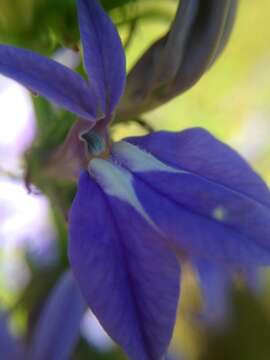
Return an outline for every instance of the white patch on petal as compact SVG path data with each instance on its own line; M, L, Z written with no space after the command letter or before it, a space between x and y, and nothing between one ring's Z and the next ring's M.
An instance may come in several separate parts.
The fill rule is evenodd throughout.
M225 208L221 206L216 207L213 211L212 214L212 215L214 219L219 221L221 222L225 220L226 218L227 213Z
M93 175L106 194L113 196L131 205L151 226L155 228L156 231L161 232L159 230L145 211L136 195L133 185L133 178L130 172L111 162L106 160L96 158L90 161L89 166L89 171L91 175Z
M141 172L160 171L174 173L187 173L184 171L178 170L172 167L165 164L149 153L141 149L137 146L124 141L122 141L117 143L113 144L112 149L112 153L115 158L121 163L128 167L132 171L137 172Z

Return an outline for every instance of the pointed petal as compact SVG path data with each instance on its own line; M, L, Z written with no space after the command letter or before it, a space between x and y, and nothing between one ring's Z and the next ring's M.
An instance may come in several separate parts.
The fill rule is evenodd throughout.
M2 359L15 360L20 360L24 358L23 355L24 350L21 343L18 338L14 337L11 333L9 329L8 322L8 315L4 313L0 312L0 345L1 357Z
M250 266L260 264L265 265L270 263L270 205L270 193L263 181L246 163L239 155L204 131L196 130L193 134L191 130L179 134L161 133L138 139L129 139L128 141L139 144L141 148L127 142L121 142L113 146L113 156L117 162L129 169L134 175L134 185L139 200L147 214L153 221L168 237L183 255L207 258L212 260L225 262L229 264ZM153 155L159 154L159 160Z
M203 299L203 311L202 316L205 323L210 326L219 326L224 325L229 313L230 301L230 297L232 290L232 272L226 268L221 266L201 259L197 259L194 263L197 269L198 273L198 277L202 293Z
M219 327L226 325L230 319L230 315L232 300L232 295L234 280L239 278L246 283L247 287L256 295L260 294L261 285L258 268L254 267L246 268L241 268L237 267L233 270L221 265L200 259L196 259L192 261L197 271L198 279L200 284L203 297L203 305L202 319L205 324L212 327Z
M261 293L264 287L262 274L261 273L260 268L254 267L250 267L252 268L248 268L240 269L240 274L242 277L248 289L256 296L261 295Z
M84 59L90 82L95 88L102 102L102 110L109 116L113 112L121 97L125 86L125 80L126 76L125 69L125 54L118 33L111 20L103 10L96 0L77 0L78 12L81 36L84 52Z
M30 350L29 358L37 360L45 360L49 359L56 360L60 360L69 359L71 353L79 336L79 333L81 321L86 309L85 303L70 271L62 276L55 288L52 292L44 308L36 327L32 344Z
M247 195L253 197L270 206L270 201L269 190L259 175L255 173L250 166L238 153L228 146L217 139L208 132L201 128L193 128L178 132L167 132L165 131L155 132L147 136L133 137L125 140L150 153L162 162L180 170L190 171L210 180L215 181L225 186L232 187L237 191L241 191Z
M172 335L175 320L179 290L179 268L177 260L160 235L140 210L135 210L129 204L130 197L136 203L130 182L130 176L105 160L92 160L91 167L98 184L86 172L81 175L78 191L72 207L70 218L70 233L69 254L72 267L83 294L92 310L108 333L124 350L131 360L161 360L165 353ZM114 191L120 191L121 200L117 199L114 195Z
M45 97L72 112L86 119L93 121L99 116L97 106L97 99L89 85L81 76L64 66L48 58L39 55L31 51L4 45L0 45L0 73L11 78L35 92Z

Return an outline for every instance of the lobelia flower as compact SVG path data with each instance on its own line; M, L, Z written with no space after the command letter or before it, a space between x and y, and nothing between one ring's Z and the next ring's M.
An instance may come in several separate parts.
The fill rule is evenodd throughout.
M233 268L225 263L217 264L204 259L194 259L193 264L197 271L197 277L200 285L203 298L203 307L199 318L206 327L212 328L216 331L219 330L223 331L225 327L231 324L232 316L232 302L233 286L236 280L241 280L252 294L256 296L260 294L262 289L262 278L258 267L242 267Z
M23 359L24 353L24 347L19 338L12 334L11 330L10 332L8 321L9 323L9 315L1 310L0 315L0 341L1 357L4 359L15 360L19 360Z
M79 338L81 322L86 310L86 305L79 290L78 286L74 279L73 275L70 271L66 271L60 278L51 292L42 310L34 330L33 338L27 350L27 358L37 360L44 360L48 359L57 360L69 359Z
M247 269L270 264L270 193L264 182L237 153L202 129L195 128L176 133L161 131L146 136L128 138L114 144L110 140L108 130L115 109L123 92L125 83L125 56L119 37L112 23L100 6L93 0L77 0L79 19L85 66L89 76L89 81L85 81L77 74L63 66L29 51L3 45L0 46L0 72L10 77L78 115L82 123L73 129L68 145L82 157L83 141L87 144L87 153L82 161L77 193L72 206L69 219L69 254L71 266L82 293L88 304L110 336L122 347L131 360L160 360L165 358L174 327L179 295L180 265L182 261L200 262L200 272L202 263L232 270L242 267ZM81 129L80 140L73 135ZM207 276L201 276L201 282L207 281Z
M34 330L33 336L29 344L25 344L22 338L16 337L12 334L9 328L9 313L0 312L0 340L1 358L11 360L22 360L26 359L41 360L49 359L58 360L69 359L79 337L81 322L86 309L86 305L82 297L78 287L71 272L67 270L61 277L49 295L43 308Z

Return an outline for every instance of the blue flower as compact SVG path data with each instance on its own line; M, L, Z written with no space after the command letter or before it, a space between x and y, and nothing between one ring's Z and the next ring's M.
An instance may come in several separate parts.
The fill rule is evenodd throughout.
M5 359L16 360L24 359L23 358L25 350L21 341L19 338L14 336L11 332L9 328L9 323L8 325L9 318L8 314L4 312L1 309L0 316L0 341L1 357Z
M83 125L77 125L84 129L79 138L87 144L82 163L77 194L72 206L69 219L69 254L71 266L82 293L88 304L110 336L121 346L132 360L160 360L164 358L173 332L179 297L181 261L189 261L200 265L199 272L204 262L213 269L226 269L251 268L270 264L270 193L264 182L238 154L206 131L199 128L189 129L178 133L158 132L142 137L128 138L113 144L109 137L108 128L125 86L125 56L118 34L108 17L94 0L77 0L80 28L84 54L84 62L90 79L86 82L78 75L65 67L31 52L4 45L0 45L0 72L12 78L78 115ZM214 293L211 286L209 292Z
M82 297L77 284L74 280L72 273L67 270L60 278L49 295L42 310L35 327L31 344L28 346L26 358L37 360L55 359L60 360L69 359L72 352L79 338L81 321L86 311L86 305Z
M30 359L39 360L54 359L61 360L68 359L73 351L80 334L80 325L86 310L86 305L82 297L78 287L71 272L67 270L60 278L56 285L52 290L47 299L36 324L31 342L26 345L23 339L16 337L10 332L8 324L9 318L9 313L0 313L0 340L1 358L9 360L17 360Z

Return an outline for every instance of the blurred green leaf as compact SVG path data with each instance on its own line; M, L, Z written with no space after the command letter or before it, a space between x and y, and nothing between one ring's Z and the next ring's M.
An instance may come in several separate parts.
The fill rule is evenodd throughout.
M270 359L269 333L270 333L270 318L269 314L259 298L256 298L246 291L236 291L234 298L234 305L232 317L232 322L228 328L224 330L211 332L208 333L206 339L206 348L200 360L230 360L234 359L241 360L266 360Z

